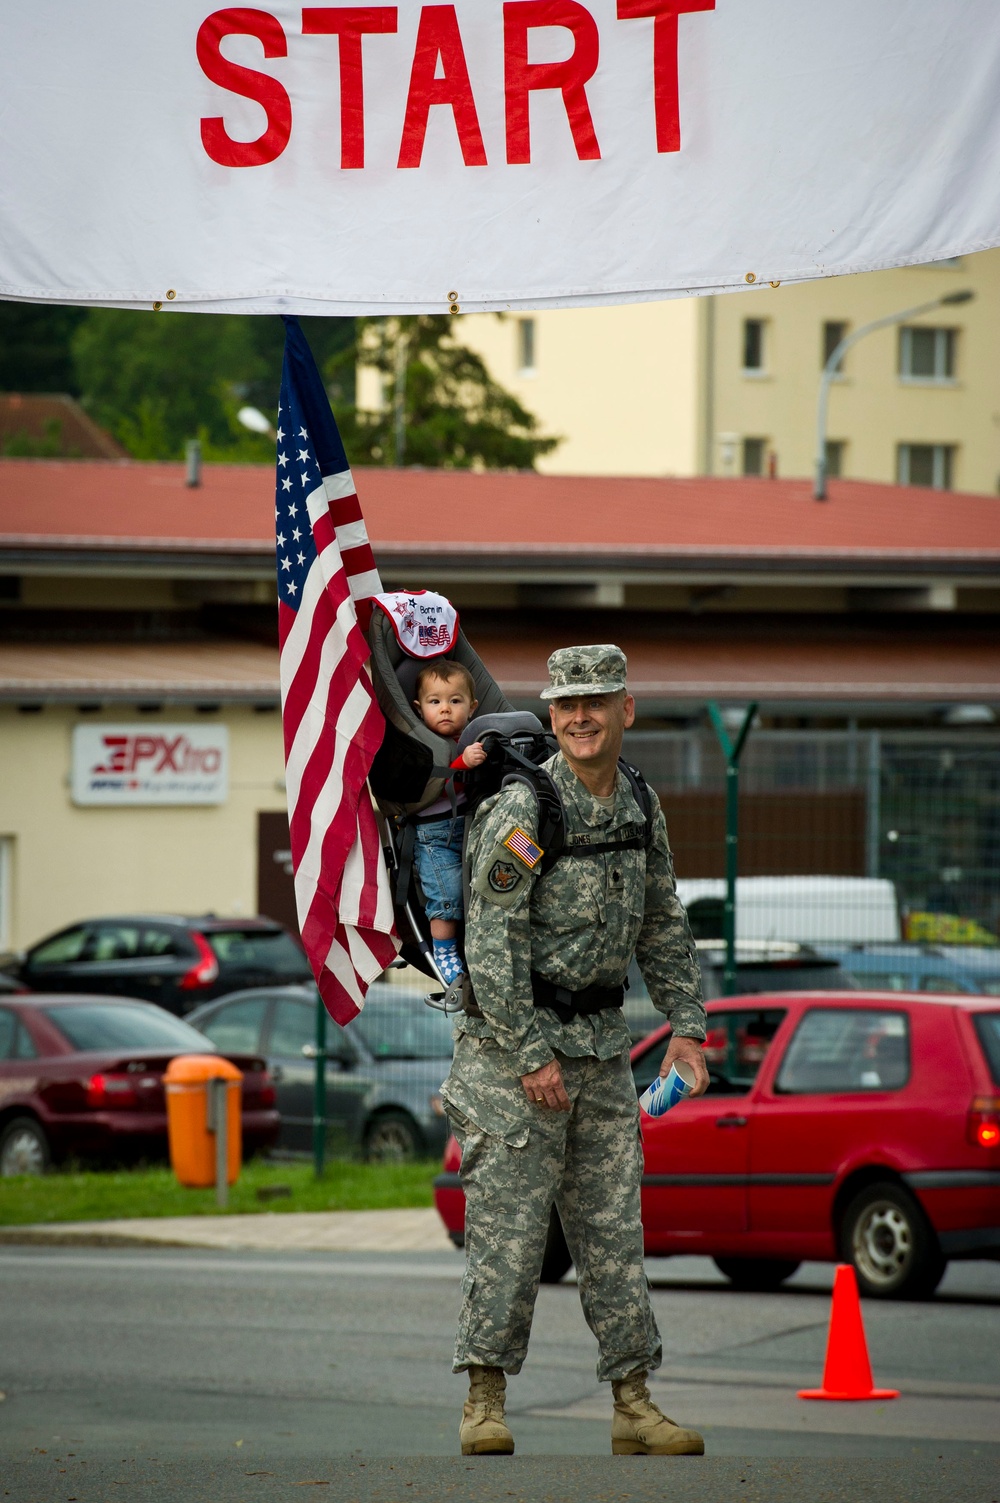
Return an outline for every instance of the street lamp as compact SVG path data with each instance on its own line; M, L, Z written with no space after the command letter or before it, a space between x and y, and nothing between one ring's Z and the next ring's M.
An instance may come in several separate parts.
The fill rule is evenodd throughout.
M828 357L821 376L817 412L817 431L815 469L814 500L827 500L826 438L828 397L831 382L845 353L863 337L879 329L900 323L941 306L962 304L972 300L975 294L970 290L959 290L945 295L932 301L891 314L869 323L845 336L837 345Z

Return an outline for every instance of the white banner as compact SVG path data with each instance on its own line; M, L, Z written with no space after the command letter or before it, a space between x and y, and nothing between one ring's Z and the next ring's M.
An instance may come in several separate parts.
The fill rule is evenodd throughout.
M188 805L225 803L228 792L228 728L220 725L166 724L158 723L137 725L98 723L73 727L71 786L73 803L80 805Z
M266 0L263 6L212 9L210 0L5 0L0 16L0 297L208 311L339 313L482 310L638 300L828 276L957 256L1000 244L1000 7L995 0L503 0L320 6Z

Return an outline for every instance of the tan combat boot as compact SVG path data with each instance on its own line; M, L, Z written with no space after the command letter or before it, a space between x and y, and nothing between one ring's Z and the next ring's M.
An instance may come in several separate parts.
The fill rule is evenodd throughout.
M514 1453L514 1439L505 1421L504 1406L507 1379L501 1368L474 1365L469 1368L470 1391L464 1406L460 1432L461 1454L465 1456L474 1455L508 1455Z
M637 1370L624 1379L613 1383L614 1405L612 1424L612 1454L617 1455L700 1455L704 1453L704 1439L698 1432L680 1427L664 1415L652 1401L646 1382L647 1373Z

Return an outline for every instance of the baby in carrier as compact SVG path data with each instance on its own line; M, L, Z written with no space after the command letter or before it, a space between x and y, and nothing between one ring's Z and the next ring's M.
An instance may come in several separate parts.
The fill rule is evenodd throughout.
M415 829L414 864L423 890L437 967L446 985L460 977L464 968L456 943L457 924L463 919L462 862L465 799L459 774L455 780L456 804L445 795L422 811ZM428 662L417 675L414 705L424 723L437 735L457 741L478 708L473 677L463 665L447 659ZM450 765L453 769L472 768L484 763L487 754L479 741L470 744Z

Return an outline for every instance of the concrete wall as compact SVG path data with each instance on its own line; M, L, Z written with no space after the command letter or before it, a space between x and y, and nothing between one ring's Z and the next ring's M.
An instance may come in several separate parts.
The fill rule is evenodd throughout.
M0 705L0 840L5 844L8 887L6 898L7 933L0 936L0 946L22 948L61 926L82 918L125 911L239 914L255 913L257 872L257 811L285 809L280 715L232 706L209 718L177 707L141 717L129 705L82 717L73 706L52 706L28 715ZM230 730L230 782L227 803L207 807L77 807L71 802L69 783L72 727L81 721L140 721L144 724L222 721Z

